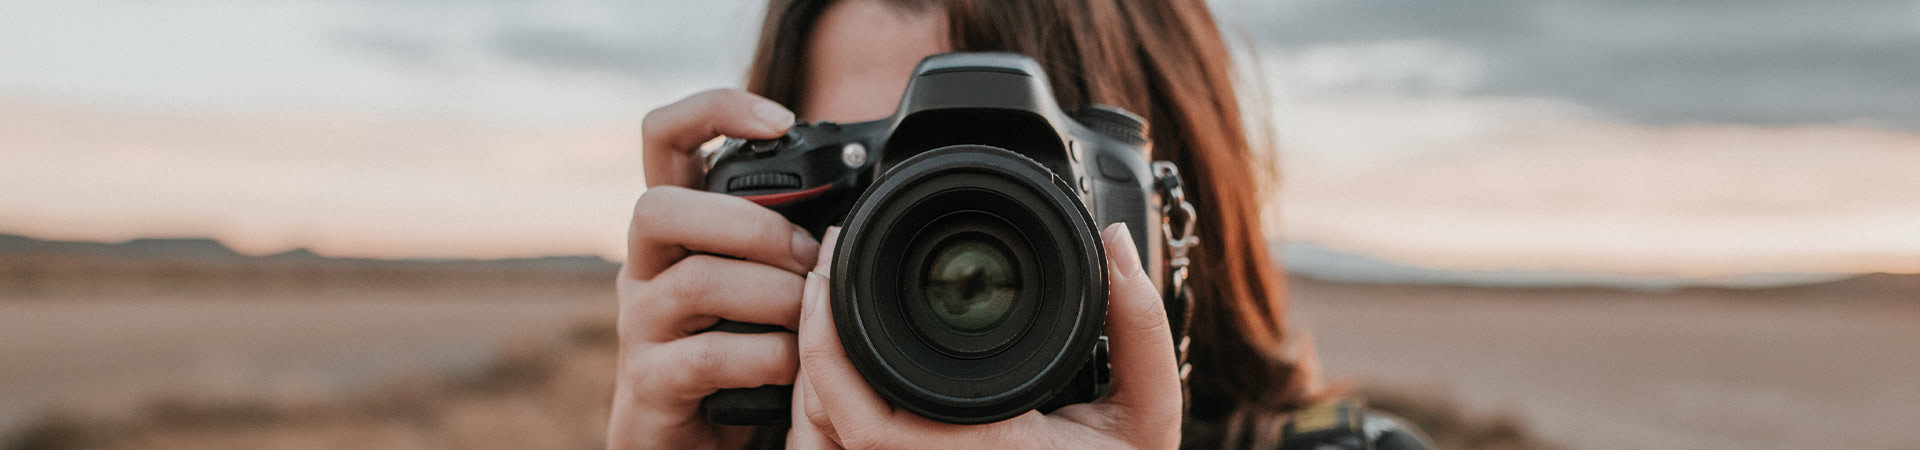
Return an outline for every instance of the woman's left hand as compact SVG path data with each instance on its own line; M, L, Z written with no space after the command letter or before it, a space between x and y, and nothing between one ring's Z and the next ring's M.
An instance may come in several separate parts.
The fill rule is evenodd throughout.
M1173 449L1179 445L1182 395L1167 317L1158 292L1143 270L1126 226L1115 224L1102 233L1109 269L1109 304L1105 329L1110 341L1113 380L1110 394L1096 402L1066 406L1045 415L1035 410L1001 422L979 425L958 425L938 422L892 406L869 387L848 359L833 325L828 300L829 284L826 275L837 232L829 232L816 269L806 277L798 335L801 368L796 380L789 448L907 449L924 450L951 448L1007 450L1033 448L1066 449Z

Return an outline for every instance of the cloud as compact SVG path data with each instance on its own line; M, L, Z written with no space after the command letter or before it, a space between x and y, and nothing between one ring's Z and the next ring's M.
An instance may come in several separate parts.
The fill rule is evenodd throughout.
M642 189L637 124L557 127L444 118L400 120L376 117L294 116L175 116L0 103L0 142L7 142L9 163L0 167L7 189L0 189L0 209L10 213L0 222L0 232L64 239L116 240L155 235L215 237L247 253L271 253L305 246L325 254L385 257L493 257L593 253L618 258L624 249L622 232L634 198Z
M1546 100L1478 99L1323 100L1295 105L1275 118L1283 140L1283 189L1268 224L1288 237L1436 268L1486 270L1506 269L1725 276L1746 273L1843 273L1865 271L1920 272L1920 177L1920 133L1827 125L1776 127L1718 124L1660 127L1618 122Z
M418 33L403 32L391 29L367 29L363 30L337 32L338 40L349 48L380 56L398 63L423 66L440 57L446 52L446 44L440 40Z
M341 43L380 54L430 60L436 47L455 47L475 50L485 56L468 61L474 64L509 64L562 73L600 73L635 82L716 78L731 81L738 78L737 72L755 35L761 3L746 1L657 0L645 2L617 1L586 1L547 3L515 3L448 4L405 2L368 4L365 20L341 32Z
M1300 0L1259 6L1228 4L1235 14L1222 14L1227 23L1246 30L1273 53L1293 64L1314 64L1294 59L1310 53L1351 52L1351 58L1367 58L1369 49L1398 42L1426 42L1437 54L1410 56L1408 60L1449 60L1448 54L1471 54L1479 74L1471 85L1452 90L1332 84L1320 85L1343 92L1375 90L1430 95L1544 96L1569 100L1635 121L1655 123L1725 122L1771 124L1851 122L1920 130L1920 90L1913 87L1913 74L1920 73L1920 7L1912 1L1845 0L1814 2L1762 1L1758 2L1603 0L1567 1L1481 0L1426 2L1410 0ZM1406 84L1428 83L1427 78L1413 78Z
M705 61L700 56L710 54L695 48L651 44L631 39L619 39L582 29L557 27L553 28L512 28L500 30L488 38L487 47L505 58L522 63L560 70L602 72L642 79L674 77L703 68Z

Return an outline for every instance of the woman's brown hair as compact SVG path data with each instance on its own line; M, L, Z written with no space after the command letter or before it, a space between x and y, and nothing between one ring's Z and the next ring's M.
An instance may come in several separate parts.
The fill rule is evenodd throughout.
M1117 106L1139 113L1148 120L1154 159L1173 161L1180 167L1188 194L1199 215L1200 247L1191 253L1193 296L1191 402L1184 439L1189 447L1271 446L1279 419L1308 401L1306 368L1288 352L1283 277L1268 253L1260 222L1262 176L1274 173L1250 145L1234 87L1230 51L1203 0L1128 1L1124 0L881 0L909 9L941 8L948 14L951 46L957 51L1007 51L1028 55L1044 66L1061 107L1071 109L1091 102ZM746 89L791 107L803 104L809 37L819 16L834 0L772 0L750 72Z

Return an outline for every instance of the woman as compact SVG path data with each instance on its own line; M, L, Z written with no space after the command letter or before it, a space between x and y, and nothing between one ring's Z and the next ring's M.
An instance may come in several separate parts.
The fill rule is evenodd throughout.
M1319 400L1309 368L1289 350L1281 275L1269 257L1259 223L1262 162L1249 145L1232 83L1228 49L1202 0L773 0L746 89L704 92L652 112L644 122L647 190L634 209L628 261L620 280L622 362L608 440L614 448L738 448L772 438L796 447L938 448L952 445L1068 448L1276 448L1288 415ZM1201 246L1193 252L1190 403L1182 418L1179 381L1159 296L1140 271L1130 239L1110 228L1103 236L1111 270L1109 330L1113 337L1114 394L1099 402L1028 414L992 425L947 425L888 408L847 365L823 306L825 280L810 269L832 252L773 212L736 198L688 189L701 178L697 146L718 136L763 140L781 135L796 119L856 122L891 115L914 67L924 56L951 51L1008 51L1029 55L1042 64L1062 107L1104 103L1139 113L1149 121L1153 160L1175 161L1183 173L1189 198L1198 211ZM715 390L796 383L792 432L718 426L703 421L698 401ZM695 333L722 319L780 325L797 332L757 334Z

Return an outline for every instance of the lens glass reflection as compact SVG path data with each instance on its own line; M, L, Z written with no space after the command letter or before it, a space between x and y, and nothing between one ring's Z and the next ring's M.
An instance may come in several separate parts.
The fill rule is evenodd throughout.
M1008 251L985 236L974 235L957 237L942 244L935 252L921 287L930 308L942 324L962 333L977 333L987 331L1007 320L1019 295L1021 282L1019 274Z

